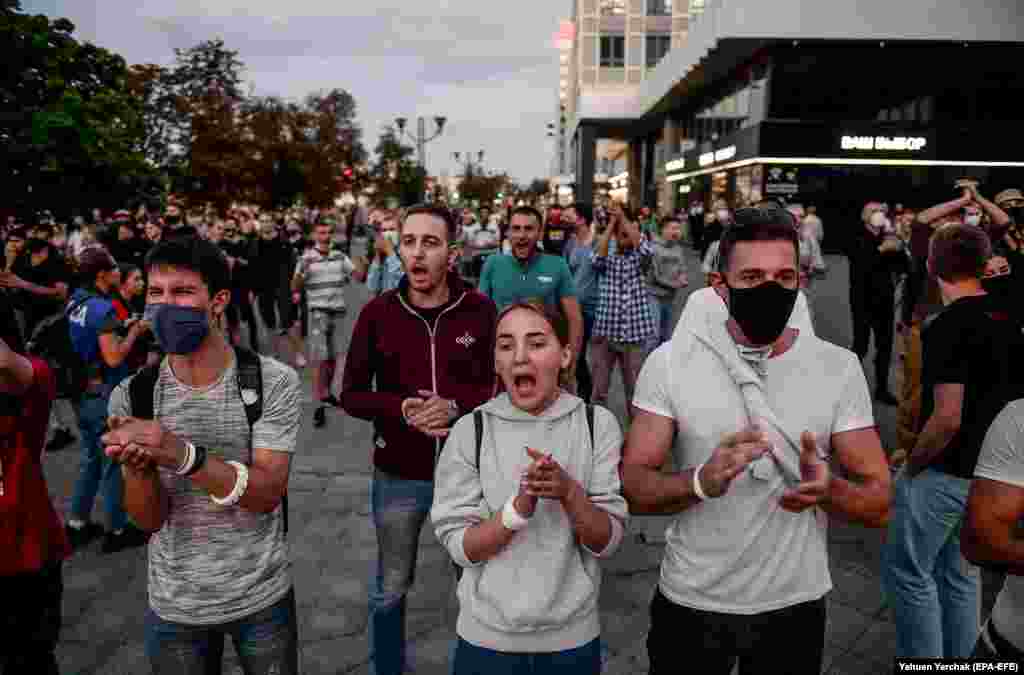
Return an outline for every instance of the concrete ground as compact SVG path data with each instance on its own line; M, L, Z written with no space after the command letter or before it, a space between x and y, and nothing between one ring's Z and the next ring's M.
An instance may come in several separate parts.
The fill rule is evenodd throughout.
M324 430L313 429L308 375L306 409L290 485L291 545L300 618L301 659L304 674L369 673L366 588L375 555L375 536L370 516L371 424L333 411ZM146 601L145 549L102 555L96 542L67 561L65 569L64 622L59 657L65 675L134 675L149 672L144 657L142 619ZM882 532L834 522L830 529L830 558L835 589L830 596L824 672L847 675L887 672L892 666L894 627L880 587L878 571ZM636 517L621 551L605 564L601 603L607 675L635 675L647 672L645 644L649 603L658 577L666 518ZM422 675L446 675L457 609L449 559L429 528L424 528L416 585L409 598L408 627L411 666ZM817 331L821 336L847 347L851 343L846 260L832 256L828 275L811 290ZM62 512L67 510L78 465L77 446L45 456L45 467L52 495ZM875 405L884 447L893 449L895 409ZM610 407L623 419L624 405L621 382L615 377ZM986 615L1001 580L986 577ZM694 287L702 285L696 256L692 256L690 277ZM229 646L225 673L240 672ZM365 289L355 289L355 311L366 301ZM93 518L103 519L100 505ZM781 663L770 671L785 672Z

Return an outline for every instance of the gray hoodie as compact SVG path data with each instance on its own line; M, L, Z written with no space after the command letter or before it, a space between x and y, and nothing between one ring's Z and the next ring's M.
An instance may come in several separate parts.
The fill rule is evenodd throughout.
M628 515L618 473L623 438L619 422L609 410L597 406L594 416L594 451L591 447L583 400L564 392L549 409L537 417L513 407L507 392L478 408L485 413L479 472L475 465L475 427L471 414L456 422L439 458L431 517L437 536L455 562L466 569L457 587L460 607L456 633L469 643L496 651L545 653L577 648L600 636L598 602L601 574L598 559L611 555L618 548ZM517 493L521 474L530 463L525 446L552 453L555 460L586 489L592 502L611 516L612 536L604 551L593 552L577 542L572 525L559 501L540 499L529 526L515 534L509 545L490 560L474 564L466 557L462 541L468 528L499 513L510 496Z

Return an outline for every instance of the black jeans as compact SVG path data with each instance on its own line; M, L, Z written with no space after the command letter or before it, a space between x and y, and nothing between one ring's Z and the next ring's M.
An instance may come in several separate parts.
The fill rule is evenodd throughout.
M698 610L674 604L658 589L651 604L651 628L647 642L651 675L673 675L684 670L680 657L706 675L729 675L738 657L740 675L771 672L781 675L820 675L824 646L826 619L825 598L773 611L750 615L725 614Z
M867 353L871 332L874 332L876 350L875 361L876 389L888 389L894 339L895 323L894 293L891 287L874 289L864 288L852 289L850 294L854 339L853 350L862 360Z
M583 316L584 332L581 351L577 361L577 368L576 372L577 384L577 395L587 403L590 404L593 388L593 382L592 375L587 356L589 342L592 335L594 320L593 314L584 311Z
M0 675L19 675L26 672L35 675L57 675L59 671L55 656L62 620L62 597L63 593L62 562L56 562L36 572L0 577L0 596L3 600L4 608L0 613Z

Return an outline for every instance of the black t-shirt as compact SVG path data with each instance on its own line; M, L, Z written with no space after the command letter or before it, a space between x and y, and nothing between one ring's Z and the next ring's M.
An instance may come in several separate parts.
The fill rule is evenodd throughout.
M965 479L972 478L982 443L990 424L1008 402L1024 396L1024 337L1015 321L999 318L998 308L989 296L959 298L926 324L922 333L923 351L921 429L935 409L934 386L940 384L963 384L965 388L960 429L940 457L933 461L931 467Z
M545 227L544 235L542 240L544 252L551 255L562 256L565 245L568 240L575 230L575 224L565 223L548 223Z
M25 253L19 257L11 270L15 275L35 285L51 288L58 283L70 284L71 273L63 257L51 247L46 259L37 265L32 266L30 253ZM42 296L25 291L20 295L26 322L26 332L29 336L37 323L47 317L59 312L63 306L63 301L55 297Z

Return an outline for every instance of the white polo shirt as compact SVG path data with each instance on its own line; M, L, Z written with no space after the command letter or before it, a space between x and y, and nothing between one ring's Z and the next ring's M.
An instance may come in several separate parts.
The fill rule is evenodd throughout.
M817 507L798 514L784 510L778 502L787 488L779 471L764 480L747 471L737 476L724 496L702 502L678 514L667 528L665 556L661 567L660 590L673 603L701 610L744 615L766 612L821 598L832 588L827 556L827 516ZM764 394L789 434L813 431L823 451L831 453L831 435L874 426L871 400L861 365L852 352L802 332L788 351L767 361ZM647 360L638 379L633 404L642 410L675 420L677 431L673 452L677 468L686 469L707 461L724 436L749 426L742 397L718 356L696 340L684 372L673 372L673 341L658 347ZM771 439L779 449L787 446L781 438Z

